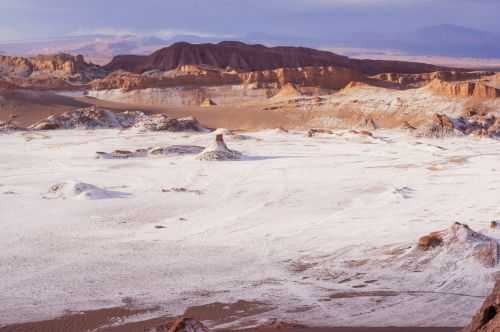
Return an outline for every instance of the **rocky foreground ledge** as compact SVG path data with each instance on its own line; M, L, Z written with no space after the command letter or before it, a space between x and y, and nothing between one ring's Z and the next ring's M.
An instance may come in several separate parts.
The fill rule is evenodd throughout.
M479 311L474 317L471 323L464 329L460 332L496 332L500 331L500 279L498 279L494 289L489 297L485 301L483 305Z
M474 317L471 323L460 332L500 332L500 280L498 280L491 294L485 301L479 312ZM207 332L210 330L200 322L191 318L184 317L173 321L167 322L154 328L150 328L143 330L146 332ZM276 321L268 325L261 328L271 331L290 330L306 330L307 327L299 324Z

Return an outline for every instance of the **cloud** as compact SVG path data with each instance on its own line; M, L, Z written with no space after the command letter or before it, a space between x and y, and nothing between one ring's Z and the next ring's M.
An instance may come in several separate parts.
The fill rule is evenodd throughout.
M162 38L170 38L182 35L186 35L204 38L232 38L238 36L226 34L217 34L205 32L196 31L192 30L172 29L166 29L142 31L138 31L133 29L122 29L110 27L101 27L99 28L80 28L67 34L70 36L79 36L98 35L121 36L152 36Z
M0 0L0 29L8 30L14 27L17 33L11 35L17 38L40 38L95 31L108 34L148 34L168 36L176 34L191 34L201 36L238 36L256 32L265 32L270 34L291 35L323 39L333 35L343 35L347 37L363 33L375 33L389 35L397 33L406 33L423 26L447 23L464 25L476 28L490 30L500 30L500 22L497 18L497 14L500 10L500 1L496 0L312 0L187 0L178 1L168 0L93 0L79 1L57 0ZM0 38L5 39L5 32Z

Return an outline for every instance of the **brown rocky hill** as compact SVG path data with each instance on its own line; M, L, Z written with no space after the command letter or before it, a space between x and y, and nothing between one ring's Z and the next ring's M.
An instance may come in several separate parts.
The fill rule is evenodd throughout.
M301 47L268 47L261 45L250 45L239 42L222 42L218 44L192 44L183 42L174 44L168 47L159 50L148 56L126 55L117 56L105 67L108 71L123 70L135 73L141 73L152 70L168 71L183 65L206 65L222 69L231 68L241 71L255 71L272 70L280 68L315 67L321 66L325 67L332 66L348 68L359 71L364 74L373 75L386 72L403 73L418 73L431 72L446 69L438 66L419 63L392 61L364 60L353 59L330 52Z
M35 72L60 72L60 74L73 75L84 71L90 68L94 68L95 66L85 62L84 58L80 55L76 56L65 54L56 54L54 55L40 55L35 57L29 58L9 56L0 56L0 66L3 68L0 70L6 74L14 74L18 76L23 76L27 77Z
M65 89L70 89L77 88L79 84L87 83L94 79L102 77L106 74L104 70L96 65L86 62L81 55L74 56L67 54L56 54L52 55L41 55L29 58L12 56L0 56L0 75L4 83L1 85L8 85L38 90Z

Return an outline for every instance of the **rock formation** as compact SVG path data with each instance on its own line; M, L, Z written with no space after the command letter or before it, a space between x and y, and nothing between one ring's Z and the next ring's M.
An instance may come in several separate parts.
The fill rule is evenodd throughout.
M480 81L469 81L449 82L442 80L438 79L434 79L427 87L432 91L436 93L452 97L464 97L487 98L496 98L500 97L500 89L493 86L491 86L484 82Z
M200 322L191 318L180 318L173 322L168 322L157 327L150 329L146 329L145 332L209 332L208 328L207 328Z
M80 55L74 56L67 54L57 54L53 55L41 55L34 57L30 59L33 66L33 71L47 71L51 72L60 71L67 75L73 75L85 71L90 65L84 61L84 57Z
M194 117L187 117L175 119L171 118L164 114L157 114L149 115L141 114L135 121L134 128L147 131L169 131L173 132L190 131L199 132L206 131Z
M302 93L296 88L294 84L290 83L286 83L281 89L273 98L289 98L298 97L302 96Z
M486 113L469 112L455 119L443 114L434 114L429 124L416 131L416 135L421 137L440 138L459 135L473 135L481 137L487 137L496 138L500 137L500 118L497 118L494 114Z
M238 160L242 158L242 153L229 149L225 143L224 139L222 134L217 134L214 142L209 146L202 151L196 158L197 160L213 161Z
M171 145L173 146L161 147L148 148L136 149L135 151L127 150L116 150L112 152L96 152L96 159L121 159L138 158L152 156L172 156L193 155L201 153L205 149L201 146L187 145Z
M170 131L174 132L187 131L195 131L197 132L206 131L195 118L191 117L180 118L178 119L171 118L164 114L159 114L147 115L142 112L134 111L114 112L104 109L90 107L67 112L59 115L53 115L30 126L29 129L36 130L75 129L109 129L113 128L122 129L134 128L145 131Z
M437 71L443 69L436 66L423 64L393 61L381 61L352 59L329 52L300 47L266 47L262 45L250 45L239 42L222 42L218 44L199 44L177 43L157 51L148 56L122 55L115 57L105 68L110 71L123 70L139 74L147 71L154 70L169 71L185 65L205 65L223 69L227 68L238 71L257 71L272 70L280 68L317 67L335 66L353 69L364 73L373 75L385 72L406 73L417 73Z
M120 89L124 91L129 91L150 88L160 88L179 87L235 85L253 86L257 88L275 88L284 87L289 84L301 86L317 87L327 89L340 89L346 86L349 82L363 80L364 76L357 71L351 69L339 67L307 67L287 68L239 73L235 71L209 70L193 70L198 66L188 66L192 69L187 72L185 68L175 69L168 72L156 72L154 75L150 73L139 74L122 71L116 71L104 78L93 81L91 85L93 90L105 90Z
M86 62L82 56L74 56L66 54L56 54L54 55L42 55L30 58L17 57L11 56L0 56L0 76L3 76L4 81L14 86L25 88L45 90L56 89L68 89L77 88L73 85L86 83L94 79L104 76L105 71L98 66Z
M144 149L139 149L134 151L124 150L116 150L110 153L102 152L96 152L96 159L126 159L146 156L148 154L148 150Z
M30 126L29 129L38 130L71 129L93 129L116 128L128 128L135 124L137 118L144 114L140 112L124 112L116 113L108 110L92 107L66 112L59 115L54 115L49 117Z
M500 280L498 280L490 296L487 298L477 314L473 318L471 323L460 332L500 332Z
M0 133L7 133L15 131L22 131L27 129L18 126L13 122L10 120L8 121L0 121Z
M370 78L377 80L393 83L405 88L412 87L421 87L435 80L450 82L472 80L476 80L493 75L495 74L492 72L488 72L476 71L472 72L458 71L439 71L433 72L415 74L395 73L384 73L373 76Z
M208 107L216 106L217 105L213 100L209 98L205 98L203 102L202 102L200 106L203 107L207 108Z
M200 146L188 145L171 145L173 146L161 147L157 147L150 150L149 153L153 155L179 156L186 155L192 155L201 153L204 149L204 148Z
M499 245L496 239L491 238L481 233L472 230L469 226L459 223L454 223L449 229L437 232L433 232L428 235L421 237L418 242L418 249L425 251L432 250L438 248L445 248L449 250L459 250L468 253L477 261L486 267L496 267L499 263Z
M309 137L313 137L318 135L319 134L327 134L332 135L333 133L333 131L326 129L313 128L308 130L307 135Z
M419 136L434 138L439 138L456 135L460 131L456 130L455 124L448 115L440 114L435 113L432 118L431 123L418 133Z

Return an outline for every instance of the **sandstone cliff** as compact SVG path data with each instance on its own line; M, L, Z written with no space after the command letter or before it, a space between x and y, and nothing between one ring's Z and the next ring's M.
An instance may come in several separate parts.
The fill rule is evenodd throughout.
M75 56L64 54L58 54L54 55L42 55L31 58L16 57L8 56L0 56L0 73L4 74L27 77L37 72L59 72L58 74L68 76L81 73L91 68L96 68L96 66L85 62L83 57L81 55Z
M54 55L40 55L30 59L33 67L33 71L47 71L51 72L60 71L65 74L69 75L73 75L84 71L90 67L92 67L91 65L85 62L83 56L80 55L74 56L66 54L58 54Z
M86 63L82 56L74 56L66 54L57 54L55 55L43 55L29 58L6 56L0 56L0 75L5 82L22 88L39 89L71 89L73 85L86 83L96 78L103 76L104 72L100 67L89 63Z
M279 88L289 84L300 86L312 86L327 89L340 89L346 86L351 81L363 80L364 76L358 72L347 68L337 67L313 67L283 68L272 70L257 71L241 73L234 71L228 71L192 66L182 66L178 69L165 72L149 72L142 74L136 74L123 71L117 71L102 79L91 82L92 89L99 90L121 89L127 91L149 88L161 88L191 86L250 85L260 88L271 87Z
M500 96L500 89L489 85L485 82L479 81L468 81L450 82L444 81L440 79L434 79L427 87L434 92L439 94L448 96L453 97L465 97L488 98L496 98Z
M458 81L475 80L494 75L494 72L481 72L483 71L475 72L451 71L440 71L436 72L415 74L393 73L383 73L370 77L373 79L397 84L403 87L421 87L435 80L448 81Z

